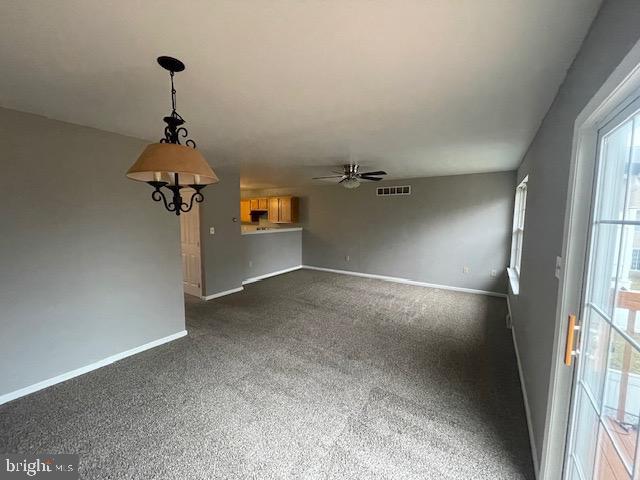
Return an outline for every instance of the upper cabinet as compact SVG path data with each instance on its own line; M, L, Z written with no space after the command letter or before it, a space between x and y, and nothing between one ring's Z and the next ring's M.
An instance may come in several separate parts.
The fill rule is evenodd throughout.
M241 200L241 223L252 223L251 212L268 212L268 221L272 223L281 223L285 224L298 222L298 197L286 196L279 197L257 198Z
M298 223L298 197L284 196L282 197L269 197L268 220L272 223Z
M267 211L268 209L268 199L266 198L255 198L249 200L250 204L250 210L253 211Z
M268 218L269 222L274 223L278 223L279 217L279 202L278 197L270 197L268 200Z
M240 210L241 222L244 223L250 223L251 221L251 215L250 200L246 199L247 200L241 200L240 205Z

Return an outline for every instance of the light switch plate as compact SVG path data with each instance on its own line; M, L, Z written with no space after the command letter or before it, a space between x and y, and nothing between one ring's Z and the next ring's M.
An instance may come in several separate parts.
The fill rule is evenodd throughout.
M215 233L215 227L210 227L209 231L210 233L210 235L214 235Z

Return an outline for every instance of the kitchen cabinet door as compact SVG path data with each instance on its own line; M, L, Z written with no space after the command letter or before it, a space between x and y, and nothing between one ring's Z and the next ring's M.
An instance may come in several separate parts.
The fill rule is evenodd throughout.
M269 222L274 223L279 223L279 197L270 197L268 200L268 218Z
M251 211L254 211L259 210L259 200L257 199L250 199L250 207Z
M292 219L291 218L291 197L283 197L279 199L279 223L291 223Z
M250 200L241 200L240 205L240 210L241 222L244 223L250 223L251 221L250 208Z
M259 210L263 211L267 211L268 209L268 199L266 198L259 198L258 201L259 206Z

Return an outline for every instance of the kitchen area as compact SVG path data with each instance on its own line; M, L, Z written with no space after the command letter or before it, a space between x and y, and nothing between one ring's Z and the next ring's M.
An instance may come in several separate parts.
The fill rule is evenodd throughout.
M242 198L240 202L241 230L241 236L244 246L247 272L245 284L298 268L302 263L302 229L299 225L299 198L294 196L266 196L262 197Z
M259 231L266 231L295 228L299 220L299 201L298 197L290 196L274 196L270 197L245 198L240 201L240 210L242 229L242 233L251 233Z

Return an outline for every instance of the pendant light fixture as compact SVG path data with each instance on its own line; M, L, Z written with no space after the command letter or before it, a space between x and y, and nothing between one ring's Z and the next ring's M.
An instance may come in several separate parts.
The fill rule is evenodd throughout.
M163 119L166 124L164 131L164 137L157 143L148 145L127 173L127 177L133 180L146 182L154 188L152 199L157 202L162 201L167 210L177 215L188 212L192 209L194 202L201 203L204 199L201 190L210 184L217 183L219 179L198 150L193 140L187 139L182 146L180 140L188 137L188 132L184 126L185 120L176 112L176 91L174 87L174 74L184 70L185 66L180 60L166 56L162 56L157 59L160 66L170 72L172 109L171 114ZM183 201L181 190L189 187L193 192L188 202ZM167 189L170 196L169 200L162 189Z

